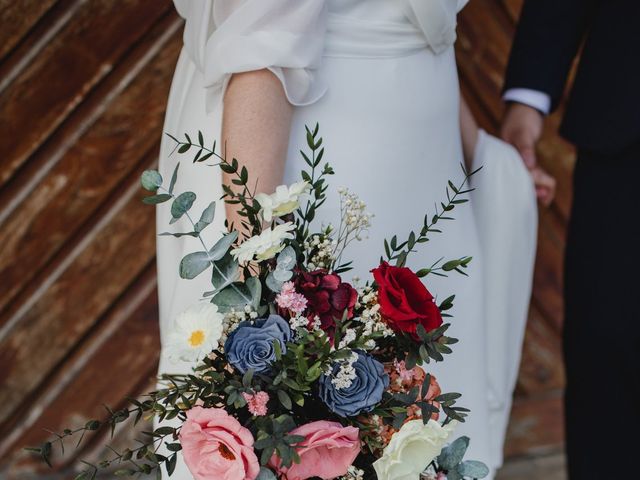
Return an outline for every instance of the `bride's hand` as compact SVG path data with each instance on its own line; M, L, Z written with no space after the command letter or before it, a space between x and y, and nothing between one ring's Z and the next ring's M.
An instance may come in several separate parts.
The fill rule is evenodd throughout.
M549 174L539 166L535 166L529 170L535 185L536 193L538 200L547 208L552 202L555 196L556 188L556 179Z

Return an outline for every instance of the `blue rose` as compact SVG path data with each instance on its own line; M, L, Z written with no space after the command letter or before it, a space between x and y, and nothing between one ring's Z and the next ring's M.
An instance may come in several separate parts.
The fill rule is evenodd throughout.
M356 352L358 356L357 360L352 364L354 376L350 385L339 388L332 382L332 378L337 374L341 367L341 363L336 363L331 375L322 375L319 381L319 396L329 408L333 412L342 417L351 417L363 412L371 411L382 399L383 393L389 385L389 377L385 372L382 364L369 355L363 352Z
M225 344L225 352L229 363L242 373L252 369L257 373L269 370L271 364L276 358L274 346L274 339L279 342L282 352L286 352L285 343L290 341L292 336L291 330L287 322L281 317L277 315L271 315L267 318L253 322L242 322L229 336Z

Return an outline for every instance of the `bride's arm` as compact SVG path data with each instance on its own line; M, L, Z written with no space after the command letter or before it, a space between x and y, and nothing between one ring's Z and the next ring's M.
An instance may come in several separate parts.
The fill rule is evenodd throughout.
M228 161L234 158L248 169L250 186L257 182L257 192L271 193L282 180L288 146L293 107L288 101L281 83L271 71L265 69L232 75L224 96L224 107L222 121L222 130L223 152ZM241 220L234 205L226 205L227 220L229 224L234 223L238 229ZM232 176L223 173L223 183L231 185Z

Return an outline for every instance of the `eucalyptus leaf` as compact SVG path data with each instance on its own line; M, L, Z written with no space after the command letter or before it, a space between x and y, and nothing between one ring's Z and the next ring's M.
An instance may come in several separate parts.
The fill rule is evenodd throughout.
M261 298L262 290L262 286L259 278L255 277L251 277L246 280L245 284L247 287L251 296L251 305L255 311L259 307Z
M196 198L196 194L192 192L184 192L176 197L174 201L171 206L171 214L174 219L178 219L182 217L192 206Z
M215 215L216 201L212 201L208 206L202 213L199 221L195 225L194 231L200 232L209 225L213 222Z
M296 253L293 247L289 245L280 252L277 257L277 268L281 270L290 270L294 268L296 263Z
M275 293L279 293L282 289L283 282L278 281L274 276L274 272L270 272L266 278L266 282L265 280L266 285L271 291Z
M276 480L277 478L273 472L269 469L265 467L261 467L258 475L255 480Z
M469 437L464 436L457 439L449 445L444 447L438 457L438 465L445 470L453 470L463 459L469 444Z
M178 162L173 172L169 187L169 193L173 193L173 192L177 179L180 163Z
M210 249L209 253L212 260L216 261L222 259L227 253L230 247L236 240L238 236L238 231L234 231L227 234L217 241L215 245Z
M463 480L463 477L459 474L457 470L449 470L447 474L447 480Z
M489 475L489 470L487 466L482 462L470 460L472 461L463 461L456 469L460 474L464 476L469 477L476 479L480 479L484 478Z
M293 276L293 272L289 270L285 270L277 269L272 272L273 274L274 279L278 281L279 282L283 283L290 280Z
M165 194L159 194L157 195L153 195L145 197L142 200L143 203L151 205L159 204L167 201L171 199L173 195Z
M212 284L215 289L219 291L224 289L239 278L238 262L229 254L227 254L220 259L214 262L214 266L212 274Z
M158 171L154 170L147 170L142 173L141 178L141 183L143 188L149 191L156 192L161 185L163 181L162 177Z
M178 238L185 236L197 237L199 233L195 232L179 232L175 233L171 232L164 232L159 234L159 236L172 236Z
M193 279L206 270L211 264L208 252L196 252L188 254L181 260L179 272L181 278L188 279Z
M211 302L217 306L222 313L226 313L234 309L237 311L242 310L248 303L246 299L250 297L243 284L239 283L235 283L218 292L212 299Z

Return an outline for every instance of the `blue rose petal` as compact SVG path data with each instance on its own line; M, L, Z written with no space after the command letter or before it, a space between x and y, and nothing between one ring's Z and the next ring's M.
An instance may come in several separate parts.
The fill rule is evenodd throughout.
M358 360L352 364L356 372L356 377L348 388L336 389L331 380L332 375L323 375L319 380L319 396L329 408L333 412L342 417L352 417L364 412L370 412L382 399L383 394L389 385L389 377L385 372L382 364L366 353L358 352ZM333 375L339 370L339 365L335 365Z
M281 317L277 315L271 315L267 318L253 322L242 322L229 336L225 344L225 353L230 364L243 374L252 368L255 373L267 372L276 358L275 351L273 344L274 340L279 342L282 352L286 353L286 343L291 340L292 334L289 324Z

